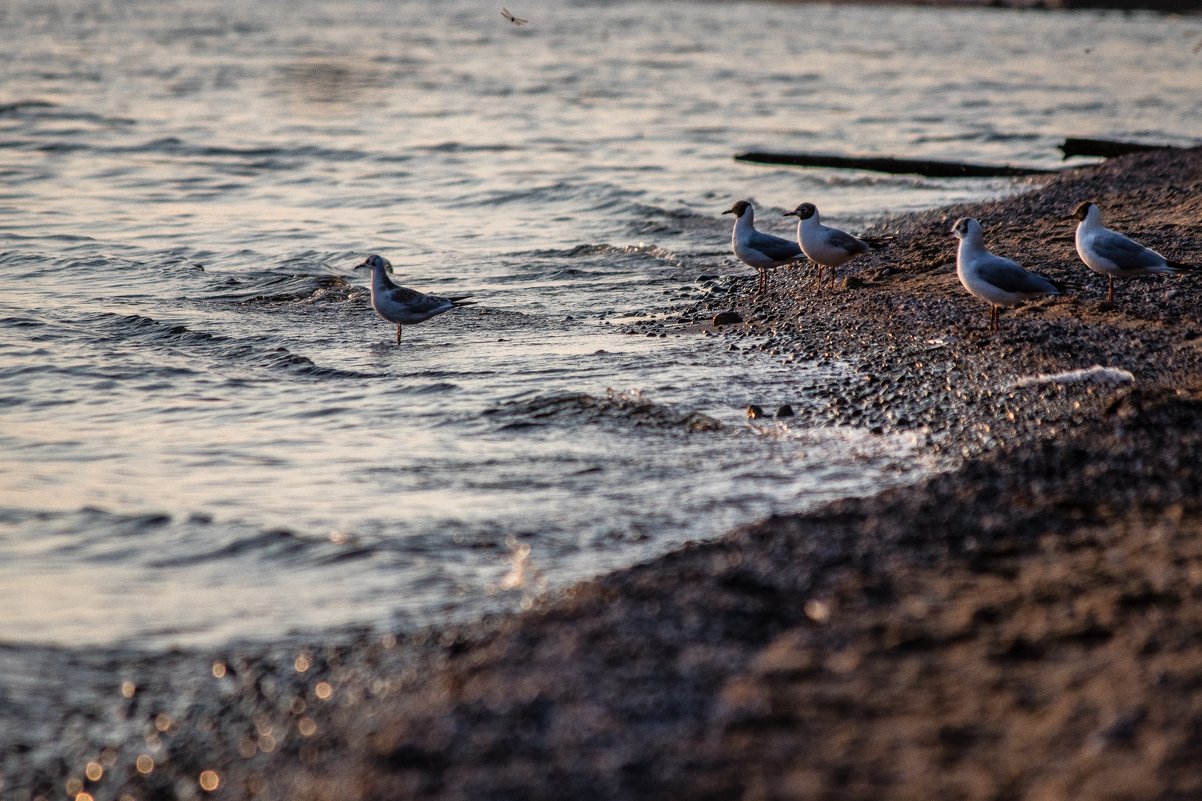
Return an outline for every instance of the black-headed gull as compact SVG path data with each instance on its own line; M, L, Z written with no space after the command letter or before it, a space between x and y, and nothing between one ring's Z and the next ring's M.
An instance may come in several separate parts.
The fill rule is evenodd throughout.
M1079 204L1069 218L1079 220L1075 236L1076 249L1081 259L1089 269L1108 277L1107 303L1114 303L1114 278L1154 274L1171 274L1197 268L1191 265L1170 261L1157 252L1103 226L1100 211L1096 204L1087 201Z
M756 269L758 273L758 291L766 291L768 283L767 270L795 262L805 256L797 243L778 237L757 231L754 226L754 210L750 202L740 200L722 214L734 214L736 218L732 234L732 248L735 254L740 260Z
M476 303L468 300L468 296L444 297L426 294L394 284L388 275L391 265L388 260L378 255L371 255L354 269L367 268L372 271L371 298L372 307L384 319L397 325L396 342L400 346L402 334L402 325L416 324L455 308Z
M829 268L832 281L836 278L835 269L857 256L883 245L887 240L879 238L858 238L841 230L823 225L818 210L814 204L806 202L799 205L792 211L785 212L783 216L794 216L798 218L798 243L805 255L818 266L818 281L823 281L825 270Z
M991 253L985 248L983 230L979 222L972 218L960 218L953 227L952 232L960 241L957 256L957 275L964 288L973 295L991 304L990 330L998 330L1000 326L999 312L1001 306L1012 306L1026 300L1046 295L1058 295L1062 292L1047 279L1027 271L1016 262Z

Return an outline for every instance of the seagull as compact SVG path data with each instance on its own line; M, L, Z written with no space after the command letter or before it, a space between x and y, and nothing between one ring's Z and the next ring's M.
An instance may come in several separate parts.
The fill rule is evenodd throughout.
M520 27L528 24L528 19L519 18L515 16L505 8L503 7L500 14L508 21L514 25Z
M999 310L1001 306L1013 306L1025 300L1046 295L1058 295L1062 292L1049 281L1041 276L1028 272L1015 261L992 254L985 248L983 230L979 222L971 218L960 218L953 227L952 232L960 241L957 256L957 275L961 283L969 293L991 304L990 330L1000 330Z
M798 244L782 238L759 232L754 228L754 210L750 202L740 200L722 214L734 214L736 218L732 234L732 248L737 258L758 270L758 291L766 291L768 283L767 269L779 267L796 261L804 256Z
M381 317L397 325L396 344L401 345L402 325L410 325L422 322L451 309L476 303L466 299L471 296L443 297L425 294L412 289L398 286L391 281L387 273L393 267L388 260L378 255L371 255L353 269L368 268L372 270L371 305Z
M819 267L818 276L819 282L823 279L826 268L830 268L832 282L835 277L835 268L871 249L881 247L887 240L879 238L858 238L841 230L821 225L819 211L814 204L806 202L801 204L791 211L786 212L781 216L794 216L798 218L798 242L805 255Z
M1153 274L1174 274L1184 270L1197 269L1195 266L1168 261L1160 254L1102 225L1100 210L1093 202L1081 202L1067 219L1079 220L1075 237L1076 249L1081 259L1091 270L1107 276L1108 284L1107 303L1114 303L1114 278Z

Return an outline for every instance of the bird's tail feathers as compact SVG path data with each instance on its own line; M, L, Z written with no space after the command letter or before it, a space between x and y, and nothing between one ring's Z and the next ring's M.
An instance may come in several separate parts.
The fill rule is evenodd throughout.
M880 236L864 236L859 238L872 249L878 249L886 246L893 242L895 238L893 235L882 235Z
M1041 275L1062 294L1066 294L1079 292L1085 288L1085 284L1075 278L1065 279L1058 278L1054 279L1046 275Z
M457 296L448 298L455 307L470 305L475 305L479 302L467 299L472 296Z
M1183 262L1167 261L1167 266L1172 269L1179 272L1185 272L1198 271L1202 270L1202 265L1182 263Z

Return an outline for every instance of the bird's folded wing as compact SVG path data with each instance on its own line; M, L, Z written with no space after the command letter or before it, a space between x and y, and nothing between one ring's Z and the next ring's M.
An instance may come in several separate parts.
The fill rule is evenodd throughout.
M990 284L1003 291L1017 294L1046 292L1054 294L1058 291L1043 277L1028 272L1014 261L997 256L993 256L982 263L978 270L981 277Z
M391 302L405 306L414 312L422 312L434 309L449 303L446 299L425 294L412 289L397 286L388 291L388 297Z
M868 250L868 245L859 239L841 230L835 229L828 229L827 240L828 245L845 251L852 254L857 254Z
M775 261L782 261L799 257L801 253L800 245L794 242L770 235L756 232L749 240L748 244L754 249L759 251Z
M1092 248L1099 257L1110 261L1124 269L1163 266L1164 259L1151 250L1120 234L1108 232L1094 237L1091 243Z

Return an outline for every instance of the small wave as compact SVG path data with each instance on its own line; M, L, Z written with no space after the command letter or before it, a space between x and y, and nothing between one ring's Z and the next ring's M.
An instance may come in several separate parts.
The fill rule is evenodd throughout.
M411 387L407 389L407 393L422 395L439 395L458 391L461 389L460 385L450 382L441 381L421 386Z
M626 245L620 246L607 243L583 243L567 249L543 250L528 253L529 258L562 260L567 259L586 259L600 257L621 257L644 256L675 266L682 266L684 257L679 253L658 245ZM557 274L571 274L559 267Z
M0 104L0 116L14 116L28 110L41 110L57 108L58 104L48 101L37 99L29 99Z
M320 543L316 541L310 541L284 529L273 529L234 539L219 547L201 553L191 553L149 561L148 566L158 569L188 566L200 563L229 559L238 559L251 554L273 561L294 557Z
M273 168L293 168L295 163L286 159L311 159L321 161L356 161L369 158L369 154L361 150L354 149L311 146L283 147L240 147L192 144L175 136L166 136L129 146L109 148L107 152L120 154L131 153L152 153L191 156L202 158L221 158L250 159Z
M313 274L288 274L266 273L242 277L227 276L223 278L219 290L207 295L211 300L226 300L255 305L283 305L315 303L327 299L342 301L363 290L351 284L344 276Z
M455 141L449 141L433 145L417 148L418 152L437 153L454 153L505 152L519 150L515 146L503 144L471 144Z
M308 357L296 354L282 346L266 349L257 340L253 343L218 334L191 330L185 325L167 323L137 314L122 315L111 313L102 313L96 316L99 327L110 341L135 342L204 351L217 361L234 363L269 369L282 369L295 374L316 378L355 379L372 378L376 375L321 366Z
M603 397L580 393L567 393L539 396L487 410L483 413L503 421L501 429L515 429L559 422L577 423L593 420L619 420L640 426L701 432L717 431L723 427L717 420L699 412L683 412L653 402L637 391L619 392L611 390Z

